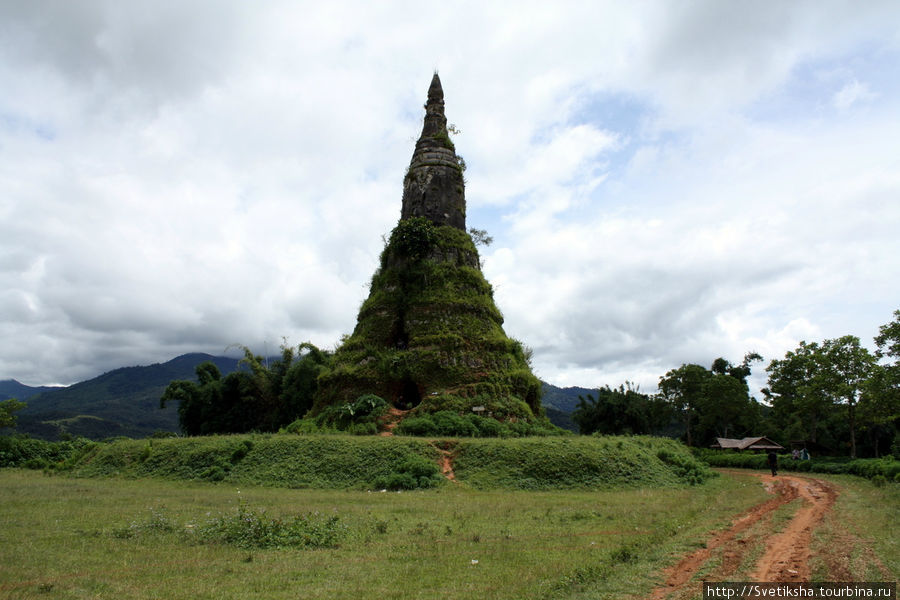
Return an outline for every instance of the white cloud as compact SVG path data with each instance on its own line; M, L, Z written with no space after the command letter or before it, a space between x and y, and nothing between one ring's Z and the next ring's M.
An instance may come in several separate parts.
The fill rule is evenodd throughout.
M854 79L843 86L833 97L833 103L835 107L841 110L845 110L855 104L871 99L875 96L869 89L867 84L858 81Z

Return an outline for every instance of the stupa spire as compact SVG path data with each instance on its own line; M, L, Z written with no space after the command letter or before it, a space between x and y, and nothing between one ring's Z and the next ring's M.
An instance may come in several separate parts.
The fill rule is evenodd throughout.
M478 250L465 229L465 204L462 168L448 135L440 77L435 73L429 87L422 133L416 145L404 183L401 219L391 233L371 281L369 296L360 308L355 329L334 353L330 367L319 375L317 400L311 414L324 414L325 408L355 402L364 395L375 394L402 410L412 410L410 416L442 411L464 414L480 414L504 421L533 421L543 415L540 400L541 383L531 371L523 345L507 337L502 327L503 318L494 301L492 289L480 269Z
M444 109L444 96L439 75L435 73L429 86L422 132L417 142L404 183L401 218L424 217L439 225L448 225L465 230L465 197L461 163L455 152L455 147L449 136Z

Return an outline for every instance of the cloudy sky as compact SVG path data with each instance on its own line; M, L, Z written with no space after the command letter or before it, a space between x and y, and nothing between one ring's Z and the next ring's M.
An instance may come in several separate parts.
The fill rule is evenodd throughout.
M0 0L0 376L32 385L73 383L121 366L161 362L191 350L222 354L231 344L247 344L260 353L308 340L330 349L352 329L386 235L399 218L403 176L421 127L427 86L435 69L443 80L448 120L457 126L456 147L467 163L468 226L489 230L495 241L481 253L509 334L533 348L536 374L555 385L614 386L630 379L649 392L667 370L692 361L708 366L719 355L736 362L753 349L770 361L805 341L855 334L867 344L900 305L900 6L895 0L856 2L800 1L494 2L100 1L69 2Z

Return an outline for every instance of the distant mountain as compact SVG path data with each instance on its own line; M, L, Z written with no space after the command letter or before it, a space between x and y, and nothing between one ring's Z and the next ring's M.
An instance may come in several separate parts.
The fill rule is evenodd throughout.
M18 421L17 431L47 439L55 439L64 434L99 439L115 436L146 437L157 431L178 431L177 405L172 405L159 409L159 400L170 381L181 379L194 380L196 366L206 361L213 361L224 375L236 370L239 359L194 353L183 355L165 363L116 369L93 379L62 388L49 388L27 397L27 406L17 413Z
M588 394L596 396L597 388L592 388L574 387L560 388L544 382L543 389L542 404L546 407L552 407L564 413L572 413L577 407L579 396L584 396Z
M22 401L35 395L43 392L56 390L60 388L46 386L36 387L28 386L19 382L14 379L0 381L0 400L4 400L12 398Z

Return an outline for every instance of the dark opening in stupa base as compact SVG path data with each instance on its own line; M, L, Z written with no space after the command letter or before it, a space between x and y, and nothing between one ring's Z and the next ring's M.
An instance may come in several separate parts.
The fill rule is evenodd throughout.
M394 405L401 410L409 410L416 407L421 403L422 399L421 393L418 385L412 379L406 379L401 384L399 393L394 401Z

